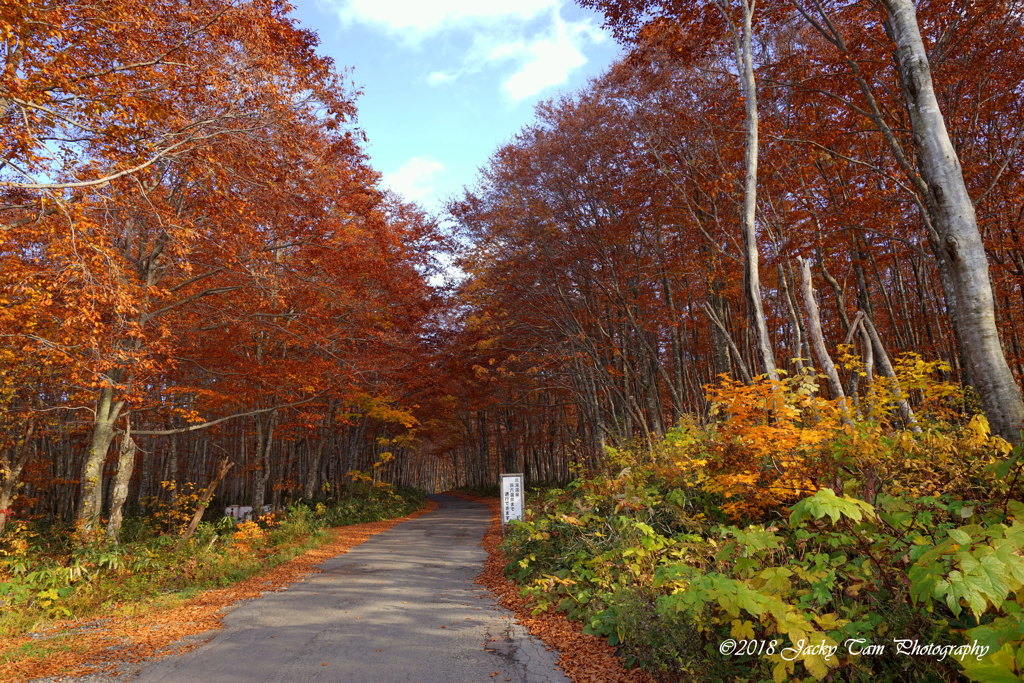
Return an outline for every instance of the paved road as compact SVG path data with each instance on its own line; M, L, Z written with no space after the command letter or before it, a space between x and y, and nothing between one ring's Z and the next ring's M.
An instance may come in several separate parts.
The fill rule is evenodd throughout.
M161 660L141 670L135 680L148 682L321 681L451 683L483 681L545 683L569 680L554 667L557 656L513 621L511 613L495 604L492 594L473 582L486 556L479 542L491 519L485 506L449 496L435 496L441 507L432 513L401 524L321 566L323 571L285 589L242 604L226 615L224 628L207 644L185 655Z

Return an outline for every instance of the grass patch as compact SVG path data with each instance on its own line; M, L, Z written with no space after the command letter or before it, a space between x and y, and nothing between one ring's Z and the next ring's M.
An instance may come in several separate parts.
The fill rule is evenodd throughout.
M66 632L24 643L9 651L0 653L0 664L28 658L42 658L53 654L70 652L74 650L74 642L67 642L72 640L74 633Z

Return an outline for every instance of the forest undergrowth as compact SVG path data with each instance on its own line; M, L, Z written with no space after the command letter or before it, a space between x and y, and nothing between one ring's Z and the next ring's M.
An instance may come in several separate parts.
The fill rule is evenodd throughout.
M509 559L504 572L520 584L537 612L559 609L616 647L625 660L665 680L1017 681L1024 672L1024 556L1024 506L1021 502L1022 451L993 434L958 386L941 380L941 367L912 356L902 359L899 385L879 379L854 405L821 397L813 374L742 384L725 378L707 389L713 420L684 420L657 443L608 450L602 471L582 472L565 487L532 490L525 521L512 523L502 547ZM919 406L912 424L897 418L897 402L905 396Z
M107 622L148 623L153 611L175 610L209 590L238 586L253 578L262 580L264 590L281 583L266 573L318 548L329 548L336 555L365 537L342 534L333 529L402 518L422 508L426 502L423 492L357 479L333 501L302 501L283 510L238 523L231 518L211 513L190 538L181 540L201 498L191 487L168 487L171 494L161 501L152 501L146 514L127 519L121 544L100 536L82 545L73 531L42 520L13 522L0 542L0 632L6 636L0 651L0 678L23 670L21 666L38 667L41 660L80 650L71 643L93 628L88 621L101 618L107 631ZM208 606L213 618L218 608L242 597ZM69 661L78 662L82 657L72 656ZM294 571L283 574L294 580Z

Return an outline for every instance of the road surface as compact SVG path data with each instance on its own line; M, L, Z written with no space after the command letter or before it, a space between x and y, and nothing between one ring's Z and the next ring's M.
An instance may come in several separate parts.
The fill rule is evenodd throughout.
M491 681L523 683L549 683L569 681L555 666L557 656L513 621L512 613L496 605L493 595L473 582L486 556L479 543L490 522L490 513L484 505L448 496L434 496L440 506L436 511L403 523L322 564L323 573L311 575L286 589L241 604L224 617L224 627L206 644L181 656L165 658L141 669L133 680L149 683L178 681L185 682L322 681L448 683Z

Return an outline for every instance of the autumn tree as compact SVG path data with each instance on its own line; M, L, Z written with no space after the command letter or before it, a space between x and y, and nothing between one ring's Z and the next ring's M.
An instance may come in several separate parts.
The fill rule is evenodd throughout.
M536 121L494 155L475 186L450 207L471 245L463 265L469 276L461 291L471 386L482 397L468 402L464 437L487 463L531 447L510 443L501 416L528 423L533 398L548 392L570 408L559 427L584 425L584 453L600 453L600 445L654 436L683 414L705 410L703 386L724 371L748 380L764 365L748 295L742 226L751 149L739 131L749 130L748 112L735 101L739 73L727 18L743 18L712 2L684 14L694 3L644 4L604 3L609 18L636 47L629 57L575 96L560 98L538 106ZM789 372L826 372L828 395L849 400L849 411L873 410L863 387L879 376L894 384L902 352L949 360L953 372L974 385L972 348L962 332L952 276L939 257L926 203L919 192L922 160L878 6L820 7L821 28L788 2L751 4L752 57L757 66L758 164L755 219L765 313L773 354ZM999 302L995 321L1017 367L1020 343L1015 317L1018 262L1013 199L1021 125L1011 121L1020 88L1020 40L995 28L1013 14L994 3L971 20L954 8L927 5L920 15L926 43L933 40L934 88L973 199L985 208L983 224ZM892 420L909 430L917 430L914 397L896 388ZM843 341L864 361L863 374L838 365L833 354ZM985 100L965 95L991 80L1004 95ZM829 41L828 29L844 37L843 50ZM990 395L985 410L997 425Z
M330 61L316 54L316 35L297 27L285 2L119 2L6 8L4 97L2 191L4 294L15 306L4 310L4 373L29 388L40 367L61 382L45 393L46 406L5 394L23 418L5 428L2 490L15 486L25 460L26 429L35 429L35 441L52 438L33 417L35 408L57 415L72 433L88 432L77 515L83 529L94 529L105 508L110 510L109 534L116 537L137 459L151 457L161 438L176 448L233 423L253 426L254 449L229 443L227 452L246 464L232 472L252 478L252 499L287 478L305 478L312 489L317 476L292 472L296 444L304 440L298 425L320 421L333 431L338 413L358 411L404 430L414 420L399 405L393 379L433 306L426 282L432 271L437 229L429 219L383 195L359 145L353 96ZM105 506L108 460L112 445L119 442L116 479ZM58 440L59 459L78 462L72 443ZM166 462L171 480L179 476L176 455Z
M952 143L933 87L931 67L914 4L909 0L881 0L871 4L881 20L873 19L866 9L839 3L804 3L792 0L761 5L781 26L786 24L786 13L802 19L842 56L863 97L863 111L882 136L913 189L940 268L948 282L947 300L973 383L998 434L1015 439L1024 420L1024 406L1018 385L1009 368L998 333L989 272L989 262L977 223L974 202L967 189L957 152ZM899 140L850 43L864 44L860 35L883 28L893 45L896 79L902 91L912 136L908 141ZM646 30L657 30L659 22L689 25L712 10L684 2L632 2L605 0L586 3L604 10L609 22L619 35L638 40ZM961 8L947 6L935 10L953 15L945 41L957 30L971 27ZM1009 6L993 2L971 11L1016 20ZM743 3L745 16L753 12L753 4ZM750 78L743 72L744 83Z

